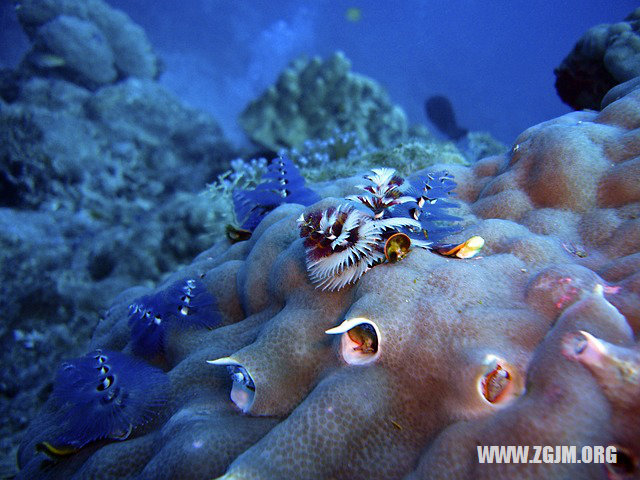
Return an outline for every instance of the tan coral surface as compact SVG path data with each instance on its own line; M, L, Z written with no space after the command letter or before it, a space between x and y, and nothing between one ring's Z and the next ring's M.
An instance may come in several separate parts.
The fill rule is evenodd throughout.
M376 266L351 287L332 293L315 290L307 277L303 247L295 222L303 207L284 204L261 223L250 240L229 247L219 245L201 254L193 264L166 281L199 275L217 297L225 324L213 331L187 330L171 336L163 365L172 380L171 400L155 421L135 431L129 441L93 444L53 466L43 464L44 454L35 454L34 445L51 435L56 427L47 423L46 410L32 425L20 453L21 478L185 478L266 479L495 479L638 478L640 451L640 356L634 339L640 328L640 120L640 90L635 90L598 113L576 112L530 128L518 137L509 154L483 159L471 167L444 166L455 175L465 228L452 242L480 234L487 241L481 255L469 260L449 259L417 248L399 263ZM618 464L479 464L477 445L557 446L601 446L618 446ZM142 292L138 289L122 293L98 328L93 345L128 351L127 305ZM255 383L255 396L234 390L225 367L206 363L216 359L243 366ZM357 339L374 331L376 343L374 351L357 350ZM355 179L332 185L332 195L354 193ZM341 325L333 336L324 333Z

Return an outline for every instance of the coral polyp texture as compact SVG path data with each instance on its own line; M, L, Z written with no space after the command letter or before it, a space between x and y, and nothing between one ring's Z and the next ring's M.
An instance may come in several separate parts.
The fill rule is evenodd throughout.
M307 275L307 239L299 236L297 218L324 232L332 221L353 232L360 228L360 216L341 206L349 195L360 195L361 176L312 186L324 199L310 207L286 203L274 209L258 224L249 240L230 245L219 242L165 282L197 277L216 299L221 323L214 329L171 329L166 337L162 365L172 382L167 401L151 422L133 430L126 440L107 439L87 444L75 454L53 460L31 447L63 431L46 408L30 427L19 458L21 478L73 478L372 479L496 479L637 478L640 455L638 333L640 329L640 147L636 131L640 126L640 90L634 90L601 111L572 113L533 127L521 134L507 154L482 159L472 166L436 165L434 171L446 169L455 179L461 231L443 239L461 250L477 248L484 238L484 250L473 258L451 258L423 248L411 248L400 261L382 263L337 291L320 291ZM616 446L617 463L478 463L478 446L530 445ZM94 334L93 348L131 351L128 306L143 293L139 288L120 294ZM347 255L357 256L367 248L356 241ZM343 271L327 266L330 280Z

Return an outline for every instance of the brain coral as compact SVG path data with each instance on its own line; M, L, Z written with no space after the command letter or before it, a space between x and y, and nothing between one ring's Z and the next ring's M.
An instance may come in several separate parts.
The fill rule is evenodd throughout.
M309 280L303 243L295 224L301 213L337 205L341 200L327 197L311 208L288 203L272 211L258 226L250 240L229 246L217 245L197 257L193 263L167 280L165 286L185 277L199 278L216 299L222 322L215 330L174 329L169 332L161 365L172 381L168 401L153 421L135 430L127 440L94 442L72 456L51 461L33 447L55 433L48 407L32 424L19 454L20 478L123 478L328 479L638 478L640 358L635 337L640 329L640 178L639 167L640 90L635 90L598 113L573 113L531 128L519 136L509 154L483 159L471 167L447 165L455 175L465 228L453 241L479 234L487 241L481 255L469 260L447 258L415 248L400 263L377 265L354 285L335 292L318 291ZM576 445L615 445L618 449L617 464L479 464L477 445ZM134 288L118 297L95 333L92 348L131 351L127 306L144 292ZM340 196L355 193L356 178L331 185Z

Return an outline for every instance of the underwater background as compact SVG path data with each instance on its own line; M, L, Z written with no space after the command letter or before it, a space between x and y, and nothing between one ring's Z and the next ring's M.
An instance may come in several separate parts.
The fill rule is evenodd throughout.
M634 1L347 2L326 0L273 2L78 0L3 0L0 4L0 357L0 477L5 478L402 478L639 478L640 474L640 219L640 10ZM475 445L616 445L619 459L612 464L478 465Z
M408 1L396 6L383 1L359 3L323 1L313 2L279 1L264 7L242 2L188 1L178 8L169 0L150 2L121 0L108 3L124 11L144 29L166 67L160 81L190 105L211 113L233 141L243 139L235 119L248 102L260 94L292 59L304 55L325 57L340 49L352 62L354 71L372 77L385 88L394 102L404 109L412 123L425 122L424 99L436 94L446 95L453 104L460 123L470 130L488 130L503 143L509 143L528 126L569 111L553 92L553 70L588 28L601 23L614 23L625 17L637 5L632 1L574 0L560 3L523 1L453 2ZM0 66L13 67L19 61L28 43L13 14L11 2L3 2Z

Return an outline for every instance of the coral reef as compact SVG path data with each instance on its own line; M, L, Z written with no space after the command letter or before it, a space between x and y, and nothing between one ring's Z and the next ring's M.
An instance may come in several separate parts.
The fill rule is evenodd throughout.
M275 85L269 87L263 95L249 104L240 117L240 123L249 137L260 146L276 151L282 148L300 148L308 139L326 139L333 136L335 129L345 132L354 132L363 144L381 147L390 146L406 137L408 129L406 115L400 108L391 104L385 91L371 79L350 72L350 61L341 53L336 53L324 62L316 57L311 59L301 58L293 62L279 77Z
M613 24L602 24L589 29L577 43L569 54L554 71L556 78L555 86L558 94L563 101L576 110L587 109L600 110L603 97L613 87L640 75L640 9L635 9L624 21Z
M336 129L330 137L323 139L305 140L301 147L297 148L282 149L281 152L293 160L304 172L305 178L316 181L346 177L345 172L349 172L353 175L368 166L360 165L354 168L353 163L359 161L364 154L379 150L374 147L365 145L361 142L355 132L342 132Z
M159 62L143 30L124 13L109 6L101 0L72 1L36 0L20 0L15 3L19 20L33 43L20 68L22 74L29 75L34 73L57 77L93 89L130 77L142 79L156 79L160 73Z
M440 163L469 165L470 161L450 142L439 142L419 128L413 128L414 138L386 149L364 146L353 132L342 133L336 130L333 136L325 140L307 140L300 149L281 149L280 157L290 159L292 167L298 169L305 179L315 183L322 182L322 187L326 188L335 181L369 169L373 165L391 165L401 176ZM252 191L261 184L262 179L268 179L267 169L268 161L264 158L255 158L248 161L238 158L230 162L232 167L209 186L209 194L215 204L214 208L216 224L210 226L211 230L220 229L220 225L235 226L226 232L235 239L245 236L255 227L256 221L262 218L266 212L285 201L285 197L268 183L252 195L258 194L260 190L272 191L269 195L272 199L262 198L263 208L255 210L255 215L248 215L256 205L251 199L244 198L247 191ZM498 143L488 134L473 132L468 135L479 140L468 145L474 150L469 153L473 159L476 153L487 151L495 153L506 151L507 147ZM306 205L317 201L302 189L299 193L297 202ZM233 209L228 208L232 198L235 205ZM299 178L293 183L302 185ZM286 200L289 204L295 200ZM264 210L259 215L257 210Z
M154 422L134 431L127 440L95 442L71 456L53 462L33 447L57 429L47 407L30 426L19 454L20 478L200 478L247 479L370 478L403 479L624 478L637 477L640 454L637 344L634 337L640 332L640 177L637 158L640 152L636 129L640 127L640 89L635 89L599 112L575 112L525 130L506 154L483 159L471 166L440 164L455 176L463 231L449 238L454 243L478 234L486 240L482 255L466 260L444 257L423 249L412 249L400 262L378 265L354 284L334 292L319 292L308 278L304 242L299 236L295 220L314 211L337 208L344 196L358 194L359 176L313 187L324 199L309 207L287 203L267 214L249 239L230 246L220 241L165 281L165 286L184 278L198 277L216 300L222 323L218 328L173 330L167 335L162 364L171 379L170 397ZM619 462L609 465L591 463L479 464L478 445L617 445ZM131 351L128 306L145 291L135 288L118 296L93 335L92 348Z
M310 142L316 147L310 152L305 148L298 150L286 150L293 161L299 164L304 177L313 182L326 182L352 176L363 172L375 166L393 168L401 175L407 176L421 170L432 166L437 163L469 165L470 161L455 145L449 142L443 143L436 140L428 140L421 138L412 138L385 148L369 148L362 146L350 151L345 157L331 156L332 147L331 142L334 137L330 137L328 148L323 148L319 145L325 141Z
M162 276L191 261L195 255L211 245L210 218L218 214L200 190L227 168L234 154L216 122L207 115L186 106L153 80L158 74L157 61L142 30L126 16L98 0L26 0L18 3L18 15L33 44L17 71L3 72L0 93L0 262L0 306L3 316L0 337L4 343L0 360L7 367L0 374L0 412L5 420L0 428L0 476L11 476L17 445L28 419L37 412L51 389L53 368L65 357L81 355L100 316L115 294L132 285L157 282Z
M410 129L409 138L399 143L383 148L363 144L354 132L333 131L333 135L325 139L306 140L301 147L281 149L280 153L290 158L309 182L328 182L356 175L374 166L394 168L401 175L408 175L438 163L468 165L474 160L479 159L478 154L488 152L492 154L504 153L508 148L499 143L488 134L477 132L471 132L468 152L462 152L452 142L440 142L418 126L414 126ZM232 164L233 171L229 173L230 180L246 178L249 185L254 186L259 182L260 177L266 170L266 159L252 159L249 163L237 158Z
M20 93L12 103L2 103L0 114L0 183L3 187L0 202L5 207L86 210L93 218L121 219L135 202L139 208L147 208L173 191L194 191L227 167L226 158L230 157L230 149L215 121L203 113L184 106L172 95L153 81L132 79L101 89L94 93L62 80L34 77L20 84ZM180 165L185 175L176 176L172 172ZM190 175L201 180L195 183Z

